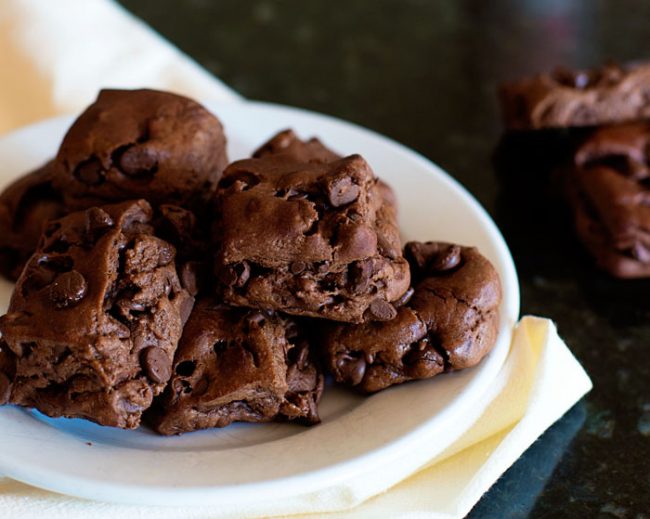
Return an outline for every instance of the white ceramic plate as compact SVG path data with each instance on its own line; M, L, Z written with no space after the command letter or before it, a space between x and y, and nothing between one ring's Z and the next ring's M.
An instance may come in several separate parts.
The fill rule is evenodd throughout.
M492 261L501 275L504 290L499 337L495 349L479 366L462 372L395 387L365 399L340 389L328 388L321 404L322 425L310 428L287 424L238 424L219 430L208 430L170 438L157 436L148 430L127 431L105 428L82 420L50 419L39 413L10 406L0 408L0 474L52 491L93 499L144 504L230 504L243 499L252 503L315 491L384 471L400 471L406 474L444 450L481 413L475 402L494 380L507 355L512 327L519 314L519 290L512 258L496 226L472 196L434 164L406 148L366 129L328 117L292 108L250 102L206 105L223 120L229 140L230 158L243 158L278 130L291 127L303 138L315 135L341 154L362 153L379 176L389 182L397 192L404 239L445 240L476 246ZM54 155L72 117L49 120L9 134L0 140L0 187ZM4 313L13 286L3 280L0 284L0 311Z

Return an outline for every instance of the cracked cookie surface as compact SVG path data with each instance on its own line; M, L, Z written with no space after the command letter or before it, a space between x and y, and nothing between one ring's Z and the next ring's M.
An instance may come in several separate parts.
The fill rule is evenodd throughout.
M172 377L166 390L150 411L149 420L157 431L163 434L174 434L212 427L224 427L235 421L264 422L275 420L290 420L310 424L319 423L317 407L323 388L323 376L312 360L307 342L295 321L278 315L219 304L209 299L202 299L196 305L184 330L174 362Z
M498 329L498 309L501 299L500 281L494 268L476 249L440 242L409 242L405 248L405 256L410 263L413 285L401 300L394 304L394 318L384 322L370 322L358 326L329 324L323 326L322 352L329 370L337 381L352 386L364 393L372 393L396 384L418 379L430 378L444 372L462 369L476 365L494 346Z
M162 392L171 374L171 365L184 322L194 301L180 285L174 264L174 247L154 236L151 227L152 209L145 200L93 208L74 213L48 224L36 250L18 280L7 314L0 318L1 345L0 386L8 379L10 387L7 400L11 403L35 408L47 415L85 418L103 425L131 428L138 427L142 412L150 406L154 396Z
M327 162L304 162L304 154L299 160L289 153L277 153L235 162L227 168L217 190L217 207L219 218L215 239L220 245L216 260L216 272L225 287L224 299L231 304L284 311L288 313L351 322L385 317L372 311L380 305L398 299L409 286L409 268L401 253L395 208L385 202L383 191L377 187L377 180L364 158L355 155Z

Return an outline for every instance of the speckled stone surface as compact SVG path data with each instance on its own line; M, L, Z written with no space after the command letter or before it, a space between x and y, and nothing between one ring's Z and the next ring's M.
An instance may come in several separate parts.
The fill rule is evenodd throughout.
M494 169L492 156L501 134L495 91L497 82L559 65L588 66L610 59L627 60L650 58L650 39L647 35L650 5L646 0L559 1L509 0L480 1L366 0L294 2L290 1L122 0L123 4L246 97L303 107L351 120L387 135L424 154L459 180L485 205L500 226L512 250L521 277L522 312L548 316L558 323L559 331L591 375L596 388L534 444L476 506L471 518L559 517L650 518L650 281L616 281L597 271L573 236L561 201L549 194L549 182L542 168L516 163Z

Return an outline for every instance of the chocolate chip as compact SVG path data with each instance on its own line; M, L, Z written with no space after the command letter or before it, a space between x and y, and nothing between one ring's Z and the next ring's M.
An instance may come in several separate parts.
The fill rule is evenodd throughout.
M246 316L246 323L250 329L251 326L259 327L263 326L266 320L266 316L262 313L258 311L259 312L253 312Z
M288 195L287 200L294 201L307 199L308 198L308 194L303 192L296 192Z
M158 258L158 266L163 266L167 265L172 262L175 256L175 248L170 244L166 242L161 241L160 244Z
M118 160L118 166L121 171L128 176L137 176L155 173L158 163L158 154L151 148L147 146L130 146L120 154Z
M290 269L291 273L296 274L298 274L302 272L306 269L306 263L302 261L296 261L292 263L291 262Z
M179 312L181 320L182 326L184 327L188 320L190 316L194 306L194 302L195 302L193 297L183 297L180 306Z
M163 383L168 381L171 375L171 362L165 351L160 348L153 346L149 346L142 351L140 358L142 367L147 377L154 383Z
M366 260L368 261L359 261L354 263L350 269L351 279L351 291L357 294L366 292L370 284L373 272L373 266L372 261Z
M397 258L399 254L399 251L395 249L391 243L387 240L386 236L381 233L377 233L377 243L379 251L382 255L388 258L393 260Z
M52 283L56 273L39 265L36 266L30 266L25 270L23 283L21 288L24 295L39 290Z
M388 321L393 319L397 314L397 312L393 305L382 299L379 298L372 301L369 308L370 315L372 320L383 321Z
M453 269L460 263L461 257L461 248L457 245L451 245L440 250L431 260L429 264L429 269L435 272L441 272Z
M94 206L86 211L86 225L88 230L93 232L100 231L104 231L114 226L114 223L110 215L102 209Z
M74 270L59 275L50 286L50 300L54 303L55 307L60 309L73 306L80 302L86 294L87 290L87 284L85 279L82 274Z
M11 394L12 384L8 376L4 373L0 371L0 405L4 405L8 403L10 399Z
M340 207L352 202L358 198L360 191L359 186L353 183L349 177L342 177L335 180L327 185L327 196L330 203L333 207Z
M407 291L397 300L392 303L395 308L399 308L407 304L410 300L414 293L414 289L413 287L409 287Z
M237 280L234 286L240 287L244 286L248 280L250 276L250 268L249 264L245 261L233 265L234 270L237 276Z
M198 285L198 272L200 268L199 263L195 261L189 261L182 264L179 270L179 275L182 286L188 291L191 296L196 296L199 290Z
M74 173L74 175L78 180L87 185L92 186L99 185L104 181L105 171L99 159L95 157L82 162L78 165Z
M244 261L233 265L229 265L220 270L219 276L222 282L228 286L243 287L250 277L250 268L247 262Z
M339 381L351 384L352 385L358 385L363 379L366 369L366 363L363 357L359 357L353 356L346 352L338 354L336 361L336 367L339 375L338 377Z

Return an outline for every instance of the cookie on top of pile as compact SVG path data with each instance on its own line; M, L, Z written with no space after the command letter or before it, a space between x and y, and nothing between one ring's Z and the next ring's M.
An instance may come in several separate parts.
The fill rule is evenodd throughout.
M225 133L219 120L195 101L170 93L151 90L106 90L70 127L55 158L37 170L17 180L0 195L0 265L5 276L17 281L7 314L0 318L0 403L32 407L47 415L84 418L103 425L134 429L144 422L161 434L176 434L238 422L290 421L309 425L319 423L318 406L325 387L326 374L367 394L398 384L476 365L496 343L501 288L496 270L475 248L435 242L410 242L403 251L398 234L396 196L359 154L341 157L314 138L303 142L290 129L279 132L247 158L228 164Z

